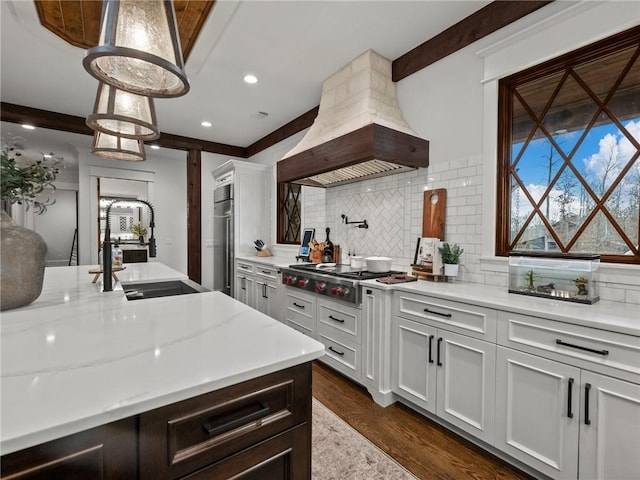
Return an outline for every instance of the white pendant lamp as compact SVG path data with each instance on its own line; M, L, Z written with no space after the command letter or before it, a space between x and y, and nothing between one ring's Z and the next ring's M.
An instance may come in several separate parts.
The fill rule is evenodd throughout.
M141 95L161 98L182 96L188 92L189 86L185 71L173 4L172 0L106 0L103 7L99 45L87 50L83 63L86 70L96 78L122 90Z
M101 81L98 90L93 113L87 117L86 124L91 128L108 134L127 138L145 140L153 140L159 138L160 134L158 129L154 104L152 98L134 94L118 89Z
M111 135L99 131L95 131L92 149L92 154L104 158L122 161L144 161L146 158L143 142L141 140L125 138Z

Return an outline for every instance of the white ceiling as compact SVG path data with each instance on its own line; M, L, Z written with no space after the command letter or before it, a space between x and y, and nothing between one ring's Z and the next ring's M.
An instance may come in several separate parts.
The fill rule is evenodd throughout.
M243 147L251 144L319 104L322 81L366 50L371 48L392 61L490 2L489 1L217 1L207 23L186 64L191 90L184 97L155 100L159 127L163 132ZM84 50L70 45L45 29L39 23L32 0L1 0L1 100L5 102L84 117L92 112L98 82L86 72L82 65ZM260 81L254 85L245 84L242 79L246 73L254 73ZM268 112L268 116L262 119L254 118L256 112ZM200 127L204 119L214 124L211 128ZM2 123L3 135L10 124ZM86 137L82 142L90 143L90 137Z

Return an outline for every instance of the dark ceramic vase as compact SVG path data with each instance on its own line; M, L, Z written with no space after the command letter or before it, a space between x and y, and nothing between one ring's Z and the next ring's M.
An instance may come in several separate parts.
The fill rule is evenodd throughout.
M32 230L19 226L2 210L0 226L1 241L0 286L0 310L7 310L30 304L41 294L44 274L47 247L42 237Z

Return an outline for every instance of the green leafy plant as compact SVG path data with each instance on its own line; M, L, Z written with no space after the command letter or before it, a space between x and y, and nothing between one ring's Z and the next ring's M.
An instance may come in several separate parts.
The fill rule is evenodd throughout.
M25 147L18 139L13 139L9 144L2 141L0 178L1 186L0 192L2 201L11 204L26 204L27 210L32 206L37 214L43 214L49 205L55 204L55 200L38 198L46 187L56 190L53 184L60 169L64 164L62 158L53 154L43 155L41 160L33 161L26 160L21 151Z
M459 264L460 257L464 251L458 244L443 243L442 247L437 247L442 257L443 264Z
M147 234L147 228L142 225L142 223L137 223L133 225L131 230L133 234L139 237Z

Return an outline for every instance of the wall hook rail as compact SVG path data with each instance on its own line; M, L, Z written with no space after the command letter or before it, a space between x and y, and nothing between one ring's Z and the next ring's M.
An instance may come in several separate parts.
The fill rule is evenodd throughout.
M360 228L368 229L368 224L366 219L361 221L349 221L347 216L344 214L342 214L341 217L344 223L348 225L351 224L357 224L359 229Z

